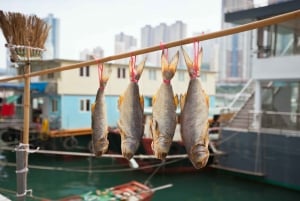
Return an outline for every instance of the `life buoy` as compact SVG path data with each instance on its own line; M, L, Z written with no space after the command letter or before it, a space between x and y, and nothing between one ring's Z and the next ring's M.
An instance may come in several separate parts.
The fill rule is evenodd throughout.
M93 144L92 140L90 140L88 144L88 150L91 152L89 153L94 153Z
M71 136L72 137L66 137L68 138L64 139L63 143L63 147L67 150L73 149L74 148L78 145L78 141L75 137Z

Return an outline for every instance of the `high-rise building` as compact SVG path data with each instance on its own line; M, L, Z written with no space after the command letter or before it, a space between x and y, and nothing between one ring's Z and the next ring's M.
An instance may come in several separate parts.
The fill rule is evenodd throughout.
M199 45L203 48L203 54L201 66L201 69L204 70L218 71L219 63L219 57L220 39L218 38L214 38L216 39L210 40L200 41ZM192 46L189 46L188 48L190 55L194 54L194 51ZM192 35L196 36L199 36L203 34L204 32L200 33L195 33Z
M186 37L187 33L187 25L181 21L177 21L169 26L165 23L161 23L153 28L151 25L147 25L141 28L141 48L145 48L161 44L166 43L173 41L182 39ZM149 55L147 55L147 63L154 66L160 66L161 58L161 52L152 52L154 53L149 53ZM170 56L170 57L174 55L178 49L179 48L171 48L167 51ZM179 64L177 65L182 66L183 64L183 59L180 59Z
M80 54L80 60L91 60L95 58L103 58L104 56L104 52L102 48L103 47L98 46L96 47L91 51L88 49L87 48L81 51Z
M46 51L43 56L44 59L48 59L59 58L59 36L60 26L60 22L58 18L55 18L53 14L49 14L46 18L42 19L52 28L50 28L48 36L46 41L45 44Z
M253 32L251 31L244 32L224 37L221 39L220 52L220 61L218 77L218 83L244 83L248 80L251 75L251 51L251 40ZM222 0L222 7L223 13L237 10L242 9L248 9L254 7L253 0ZM230 23L226 23L224 18L222 21L222 29L227 29L237 25Z
M135 37L128 35L127 35L122 32L116 35L115 36L115 54L119 54L124 53L130 51L132 51L137 48L137 39ZM128 61L128 59L121 59L116 61L118 63L127 63Z

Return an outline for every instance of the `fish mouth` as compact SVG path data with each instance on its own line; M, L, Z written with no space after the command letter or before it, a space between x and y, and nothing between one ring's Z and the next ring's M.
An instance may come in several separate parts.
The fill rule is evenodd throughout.
M109 144L108 140L104 139L100 139L102 140L98 140L95 144L94 142L93 151L96 157L102 156L102 155L108 151Z
M161 160L165 160L165 159L167 156L172 143L173 142L166 138L158 138L158 139L153 141L152 146L152 147L155 157Z
M205 167L208 161L209 155L209 151L207 147L199 144L199 145L194 146L191 151L189 155L192 163L195 168L198 169Z
M134 155L138 147L139 143L135 142L122 142L121 148L123 157L127 159L128 160L130 160Z

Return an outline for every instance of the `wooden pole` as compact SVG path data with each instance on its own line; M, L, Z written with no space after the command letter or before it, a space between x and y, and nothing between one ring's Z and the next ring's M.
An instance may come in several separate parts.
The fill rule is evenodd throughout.
M24 79L24 95L23 104L24 112L23 121L24 119L23 126L23 137L22 141L24 144L28 144L29 142L29 133L30 107L30 77L26 76ZM25 65L24 70L24 74L26 75L30 74L30 64L29 62Z
M16 169L17 177L17 200L20 201L25 201L28 190L27 189L27 182L28 162L29 140L29 136L30 114L30 77L26 76L24 79L24 83L23 104L23 133L22 138L19 145L16 150L16 159L17 165ZM26 48L26 62L24 68L24 75L30 74L30 48L28 48L30 47Z
M300 9L295 11L279 15L261 20L249 23L231 28L215 32L213 32L194 37L192 37L172 42L166 43L164 45L165 48L175 47L192 43L196 41L202 41L230 35L262 27L267 26L274 24L280 23L300 17ZM86 66L88 66L120 59L127 58L133 55L140 55L152 52L161 50L161 45L157 45L152 47L151 47L129 52L121 54L115 55L94 60L87 61L61 67L57 67L49 69L18 76L13 77L9 78L0 79L0 82L5 82L9 81L22 79L28 77L32 77L37 76L74 69Z

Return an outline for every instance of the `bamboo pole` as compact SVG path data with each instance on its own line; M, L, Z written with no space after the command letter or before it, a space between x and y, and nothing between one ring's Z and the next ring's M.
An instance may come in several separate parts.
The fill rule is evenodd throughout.
M194 37L192 37L180 40L167 43L164 44L164 47L167 48L175 47L192 43L196 41L201 41L208 40L220 37L222 37L234 34L247 31L258 28L271 25L273 24L280 23L300 17L300 10L295 11L279 15L261 20L249 23L231 28L219 31L209 33ZM106 57L99 59L82 62L70 65L63 66L30 73L23 75L16 76L8 78L0 79L0 82L5 82L9 81L22 79L27 77L31 77L43 75L47 74L52 73L79 68L81 67L94 65L99 63L103 63L111 61L120 59L127 58L134 55L140 55L152 52L161 50L161 45L157 45L151 47L129 52Z
M24 144L28 144L29 142L29 132L30 106L30 77L28 76L27 75L24 79L24 100L23 98L24 106L24 112L23 116L24 120L23 127L23 142ZM30 62L30 61L28 61L24 68L24 73L25 75L30 74L31 69ZM28 59L29 60L30 56L30 49L27 49Z
M23 118L23 132L22 139L20 144L16 150L16 160L17 164L16 168L17 178L17 200L20 201L25 201L26 199L26 195L28 191L27 188L27 182L28 162L29 140L29 136L30 114L30 77L25 77L24 81L23 104L23 113L24 111ZM31 51L30 47L29 47L25 49L26 53L26 62L24 68L24 74L30 74L30 51Z

